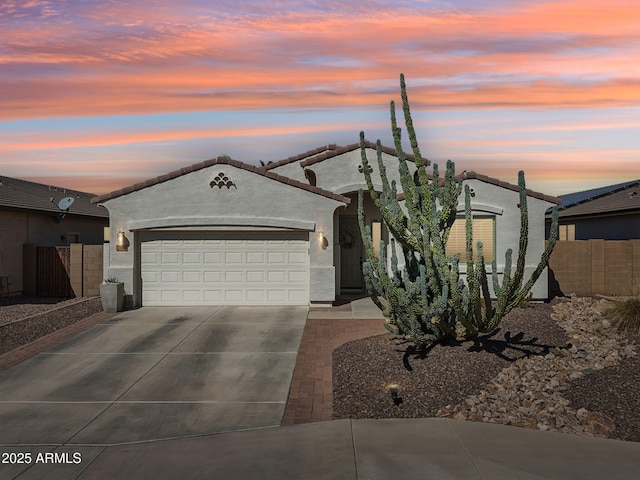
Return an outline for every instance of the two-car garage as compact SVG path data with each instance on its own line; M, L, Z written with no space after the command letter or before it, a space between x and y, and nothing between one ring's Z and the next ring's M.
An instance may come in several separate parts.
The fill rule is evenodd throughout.
M140 267L142 302L144 306L195 305L307 305L309 301L309 232L282 231L235 231L175 231L165 232L140 232Z
M226 157L220 157L177 170L93 199L109 210L110 228L104 255L104 276L118 278L124 285L126 304L134 307L146 306L301 305L328 305L335 299L336 286L334 237L333 231L338 209L349 204L351 198Z

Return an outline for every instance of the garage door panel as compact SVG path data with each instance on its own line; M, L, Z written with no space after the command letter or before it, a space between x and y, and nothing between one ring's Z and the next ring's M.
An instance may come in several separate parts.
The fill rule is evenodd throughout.
M202 283L202 272L198 271L184 271L183 274L182 279L183 277L183 282L188 283Z
M177 252L163 252L161 255L161 259L160 263L163 265L179 265L180 263L180 254Z
M303 284L307 282L306 281L308 277L308 272L300 270L298 271L289 271L288 274L288 281L291 283Z
M268 263L272 265L275 264L281 264L285 263L286 256L286 252L269 252L267 257Z
M243 290L238 289L238 290L227 289L224 292L225 303L235 303L242 302L243 300Z
M264 252L247 252L247 257L246 259L248 264L264 264L265 262L265 258L266 256Z
M159 279L160 273L155 271L147 271L143 272L142 277L143 282L147 283L151 283L151 284L160 282L159 281Z
M268 289L267 292L267 298L269 302L276 303L284 303L286 298L286 293L284 290L278 289Z
M265 301L265 292L262 290L257 290L247 289L246 292L246 298L248 303L264 303Z
M283 270L278 271L276 270L271 270L267 272L268 276L267 277L268 282L284 282L285 280L286 272Z
M205 304L216 305L224 304L223 299L223 290L217 290L205 289L203 292L203 300Z
M161 279L162 283L178 283L180 279L180 272L176 271L162 271L161 274Z
M204 274L204 283L208 284L213 283L213 284L222 282L222 271L205 271Z
M223 262L223 253L221 252L211 252L205 251L204 258L204 263L207 265L221 265ZM207 245L205 246L209 246L211 245Z
M300 290L292 289L288 289L288 301L291 303L299 303L308 302L308 290L304 289L298 289Z
M160 291L160 301L164 303L172 304L181 304L180 291L177 289L170 289L166 288Z
M199 252L192 252L188 253L183 253L183 257L182 260L183 264L196 264L200 265L201 263L201 253Z
M152 264L156 264L156 265L160 263L160 258L158 253L154 253L146 252L142 254L142 263L149 265Z
M192 290L182 289L182 303L201 303L202 299L202 294L201 290Z
M308 260L308 256L306 253L300 252L291 252L293 253L289 253L289 264L295 264L302 265L306 264Z
M225 263L228 264L242 264L244 259L243 258L243 253L241 252L226 252L224 255Z
M272 234L222 233L176 233L158 233L156 238L143 239L141 246L142 305L245 305L286 304L307 305L309 297L309 271L308 242L305 234L287 233ZM165 238L172 236L185 236L185 238Z
M246 273L246 277L247 283L263 283L265 280L265 272L263 271L247 271Z

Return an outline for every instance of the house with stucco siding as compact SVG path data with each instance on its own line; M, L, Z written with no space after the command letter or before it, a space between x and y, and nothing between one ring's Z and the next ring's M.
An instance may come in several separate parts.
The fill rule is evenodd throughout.
M340 293L363 291L364 281L361 266L365 256L357 221L357 194L363 188L365 222L370 226L376 245L381 240L388 244L390 239L378 211L369 196L361 168L361 153L359 143L343 147L332 144L260 167L222 156L92 199L109 211L111 229L109 248L105 248L104 276L120 278L133 305L330 305ZM468 171L461 179L473 189L474 235L485 243L485 252L496 256L499 273L504 266L504 251L511 247L517 256L520 212L518 186ZM526 264L527 274L534 270L544 249L544 211L559 200L528 190L530 240ZM388 177L400 184L397 152L384 146L382 152ZM371 163L376 188L381 191L375 144L366 143L366 153ZM540 277L533 290L533 298L547 298L546 274ZM454 228L450 248L456 250L455 238L460 232L459 224ZM411 156L407 156L412 172L416 169ZM461 204L458 209L462 218L465 207Z

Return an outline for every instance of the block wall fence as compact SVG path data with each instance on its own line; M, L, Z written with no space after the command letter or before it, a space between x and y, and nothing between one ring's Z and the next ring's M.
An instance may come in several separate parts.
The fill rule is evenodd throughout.
M627 296L640 294L640 239L619 241L605 240L558 241L550 258L549 265L549 289L550 297L560 294L574 294L582 296L591 296L599 294L613 296Z
M70 267L69 275L72 289L75 297L99 296L99 286L103 280L103 245L95 245L71 244Z

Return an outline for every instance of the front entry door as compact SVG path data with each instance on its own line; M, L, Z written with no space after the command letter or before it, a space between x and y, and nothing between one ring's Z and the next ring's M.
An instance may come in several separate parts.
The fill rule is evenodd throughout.
M341 289L364 289L364 281L362 272L363 248L357 216L355 215L340 216L339 223L339 236L340 252L341 274Z

